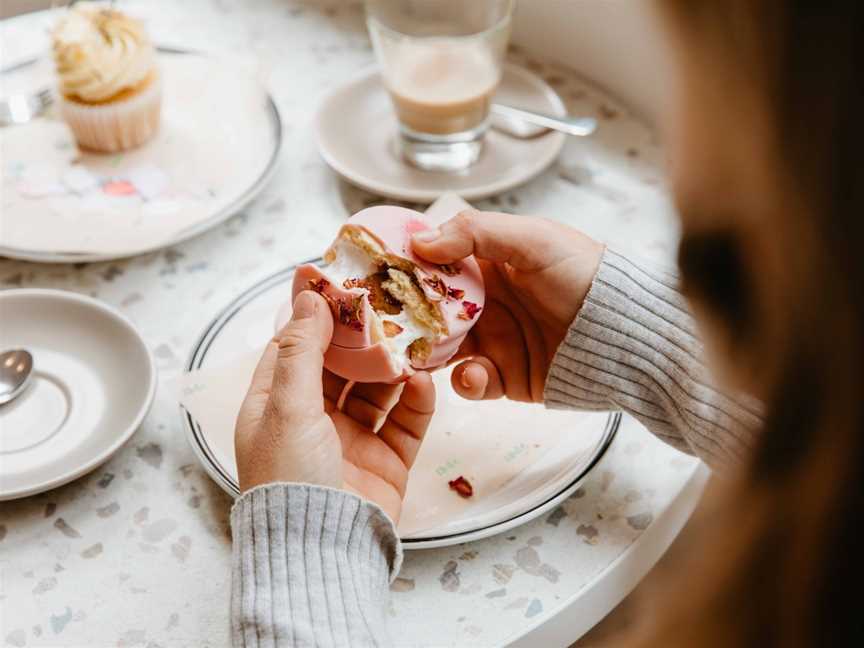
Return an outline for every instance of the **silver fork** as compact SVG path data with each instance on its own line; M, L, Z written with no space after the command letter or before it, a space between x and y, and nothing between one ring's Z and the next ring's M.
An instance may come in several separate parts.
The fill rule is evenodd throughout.
M31 94L15 94L0 100L0 127L26 123L43 113L53 102L52 92L46 88Z

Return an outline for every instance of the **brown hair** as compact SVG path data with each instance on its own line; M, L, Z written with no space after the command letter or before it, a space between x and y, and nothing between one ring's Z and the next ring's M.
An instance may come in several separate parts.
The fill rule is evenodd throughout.
M715 59L740 70L739 82L758 88L768 116L777 165L795 196L794 205L748 216L770 241L783 264L770 267L753 258L744 239L748 235L733 218L716 232L688 232L687 217L679 255L685 291L734 346L730 351L758 370L766 408L764 427L749 462L725 492L693 556L677 572L685 572L649 628L643 628L635 643L662 646L763 646L864 645L864 614L859 604L864 554L856 533L863 528L861 499L864 489L864 183L864 3L854 0L663 0L677 28L693 33Z

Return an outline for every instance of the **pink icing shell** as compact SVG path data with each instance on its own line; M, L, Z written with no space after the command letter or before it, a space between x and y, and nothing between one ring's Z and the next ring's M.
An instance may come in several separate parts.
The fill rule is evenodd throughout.
M434 344L429 358L421 364L414 364L415 369L431 369L444 365L456 352L470 329L476 322L485 303L485 288L479 266L473 256L445 268L427 262L414 255L411 246L411 234L439 225L444 221L430 222L419 212L395 206L377 206L360 211L348 220L349 225L360 226L382 243L388 252L411 260L420 270L420 279L426 295L437 302L448 328L449 334ZM363 289L346 289L330 280L326 268L308 264L297 268L293 282L292 299L324 278L326 284L317 283L316 287L330 298L352 306L352 311L360 317L346 318L350 323L335 321L333 341L325 356L325 366L338 375L357 382L398 382L410 376L413 369L399 370L382 343L372 344L367 319L373 312ZM277 329L289 319L291 306L289 302L282 308L277 318Z

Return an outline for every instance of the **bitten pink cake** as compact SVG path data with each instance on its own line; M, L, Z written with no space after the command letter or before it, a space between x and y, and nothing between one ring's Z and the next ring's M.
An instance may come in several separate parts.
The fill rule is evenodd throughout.
M450 266L431 264L417 257L411 249L411 234L432 227L419 212L394 206L380 206L362 210L350 218L324 256L325 267L308 264L298 267L293 281L293 298L305 290L314 290L325 297L334 315L334 336L325 357L325 366L337 375L358 382L398 382L410 376L415 369L430 369L444 365L455 353L482 311L485 299L484 283L477 261L472 256ZM283 324L290 315L290 304L279 314L278 323Z

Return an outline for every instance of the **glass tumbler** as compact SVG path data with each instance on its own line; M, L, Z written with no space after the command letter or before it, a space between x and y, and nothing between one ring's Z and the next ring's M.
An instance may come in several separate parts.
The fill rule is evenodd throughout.
M501 77L503 60L510 31L513 0L366 0L367 24L383 79L399 122L399 147L402 158L415 167L431 171L463 171L479 160L488 126L490 104Z

